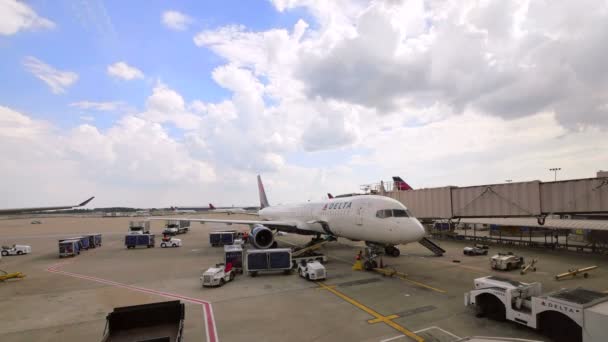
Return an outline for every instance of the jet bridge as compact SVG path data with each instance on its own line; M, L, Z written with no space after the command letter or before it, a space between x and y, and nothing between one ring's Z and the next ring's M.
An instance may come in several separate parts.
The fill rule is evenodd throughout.
M391 182L382 182L378 184L368 186L371 193L375 193L393 198L403 203L419 219L423 221L431 221L439 219L502 218L533 217L542 227L547 217L573 218L582 215L608 215L608 177L578 179L550 182L533 181L483 185L463 187L451 186L410 190L401 190ZM595 226L591 225L586 229L596 229L603 230L605 225Z

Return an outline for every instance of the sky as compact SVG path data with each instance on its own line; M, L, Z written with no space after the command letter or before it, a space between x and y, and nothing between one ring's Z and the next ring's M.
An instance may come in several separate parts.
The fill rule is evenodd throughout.
M608 44L608 6L606 1L411 0L357 1L290 0L214 1L28 1L0 0L0 208L75 203L95 194L94 206L129 206L140 207L257 205L256 174L262 175L271 204L323 199L327 191L336 194L359 191L359 185L380 182L398 174L415 188L554 179L548 168L561 167L558 179L587 178L608 167Z

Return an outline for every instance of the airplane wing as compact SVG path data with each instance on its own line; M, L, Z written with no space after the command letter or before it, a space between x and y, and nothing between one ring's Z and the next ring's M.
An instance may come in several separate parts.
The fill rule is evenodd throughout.
M76 205L63 206L49 207L42 207L22 208L18 208L0 209L0 214L14 214L34 212L45 211L65 209L69 209L76 208L84 206L96 197L93 196L81 203Z
M253 220L240 220L218 219L196 218L187 218L165 217L156 217L154 218L150 218L150 220L182 220L194 222L209 223L223 223L228 225L239 224L253 226L253 225L260 224L272 229L282 230L287 231L297 229L297 222L281 221L275 221Z

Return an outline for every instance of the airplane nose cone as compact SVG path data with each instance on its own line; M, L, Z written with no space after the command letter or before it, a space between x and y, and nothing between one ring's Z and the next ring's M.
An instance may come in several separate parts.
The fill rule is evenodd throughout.
M418 229L416 232L416 241L418 241L425 237L426 233L426 231L423 225L416 219L414 219L416 222Z

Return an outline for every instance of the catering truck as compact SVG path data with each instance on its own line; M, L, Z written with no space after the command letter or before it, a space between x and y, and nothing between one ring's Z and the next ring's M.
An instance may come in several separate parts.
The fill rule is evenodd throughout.
M130 221L129 226L129 234L149 234L150 232L150 221Z
M171 235L184 234L188 232L190 228L190 221L186 220L167 220L166 224L165 222L165 227L162 233L165 235Z
M474 279L474 290L465 293L465 305L475 308L478 317L486 317L498 320L508 320L534 329L538 329L554 341L561 342L599 342L606 341L608 322L608 293L599 292L582 288L568 289L563 289L543 295L540 283L525 283L493 276Z
M103 337L102 342L131 341L153 341L180 342L183 338L183 330L185 315L185 309L184 304L179 301L163 302L115 308L106 318L106 324Z
M291 273L292 265L291 254L292 252L290 248L275 248L273 249L250 249L246 251L246 268L249 275L253 277L257 276L258 272L282 271L286 274Z

